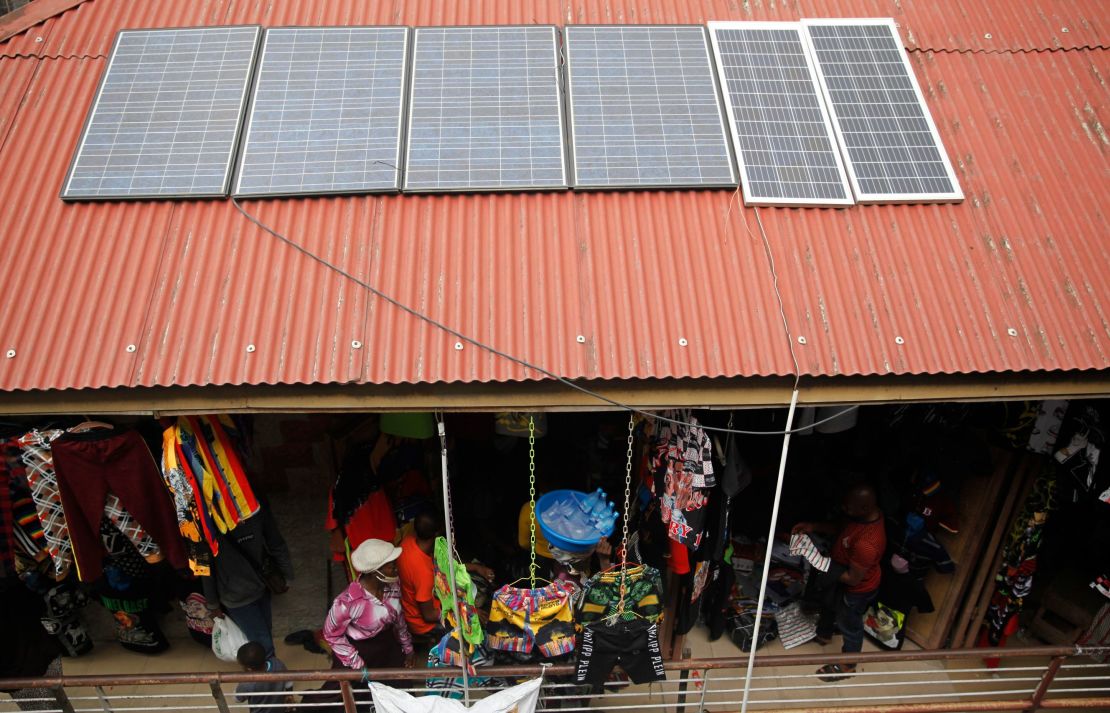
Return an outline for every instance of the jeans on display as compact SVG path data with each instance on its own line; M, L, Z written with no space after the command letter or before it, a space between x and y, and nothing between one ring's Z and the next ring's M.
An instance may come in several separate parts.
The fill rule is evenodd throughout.
M271 593L267 590L260 599L250 604L240 607L226 607L227 614L242 631L248 641L257 642L265 648L267 657L272 657L275 653L272 635L272 622Z

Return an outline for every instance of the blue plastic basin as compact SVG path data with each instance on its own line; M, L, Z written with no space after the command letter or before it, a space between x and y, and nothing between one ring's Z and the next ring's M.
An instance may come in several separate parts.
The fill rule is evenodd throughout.
M566 537L551 529L544 520L543 513L558 500L570 500L574 502L584 502L590 494L574 490L555 490L541 496L536 502L537 523L545 539L554 547L569 552L586 552L595 547L601 538L609 536L612 532L612 524L606 529L609 531L598 531L596 536L591 539L581 540Z

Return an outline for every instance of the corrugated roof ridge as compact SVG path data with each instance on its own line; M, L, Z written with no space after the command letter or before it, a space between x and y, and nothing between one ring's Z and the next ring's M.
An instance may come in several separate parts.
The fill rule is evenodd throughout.
M0 42L4 42L13 37L20 35L41 24L53 18L58 17L82 4L88 0L38 0L38 2L29 3L7 14L0 17Z
M920 47L922 46L904 47L908 53L932 53L978 55L1014 55L1090 51L1103 51L1110 50L1110 45L1086 45L1071 47L1048 47L992 49L944 48Z

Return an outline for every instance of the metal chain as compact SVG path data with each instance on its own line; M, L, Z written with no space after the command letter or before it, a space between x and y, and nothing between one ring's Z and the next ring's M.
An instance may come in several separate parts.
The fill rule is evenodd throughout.
M529 415L529 484L530 506L530 556L529 573L530 587L534 589L536 584L536 522L535 455L535 428L533 416Z
M624 614L626 589L626 575L628 552L628 533L632 471L635 415L630 415L627 440L627 454L626 465L621 549L619 553L621 560L621 574L619 594L618 615Z

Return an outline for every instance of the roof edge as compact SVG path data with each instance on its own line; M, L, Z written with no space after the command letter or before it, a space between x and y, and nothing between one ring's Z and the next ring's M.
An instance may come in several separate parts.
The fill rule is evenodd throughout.
M501 383L370 385L305 385L173 387L132 387L24 392L0 392L0 414L14 416L51 414L168 415L222 412L249 413L286 412L301 413L440 410L451 411L584 411L613 410L614 406L556 383L542 381ZM963 402L1104 398L1110 395L1110 370L1088 370L941 376L802 377L800 404L805 406L923 402ZM584 382L593 390L618 403L648 410L682 407L716 409L778 407L789 405L794 377L603 380Z
M0 17L0 42L3 42L51 18L59 15L82 4L89 0L37 0Z

